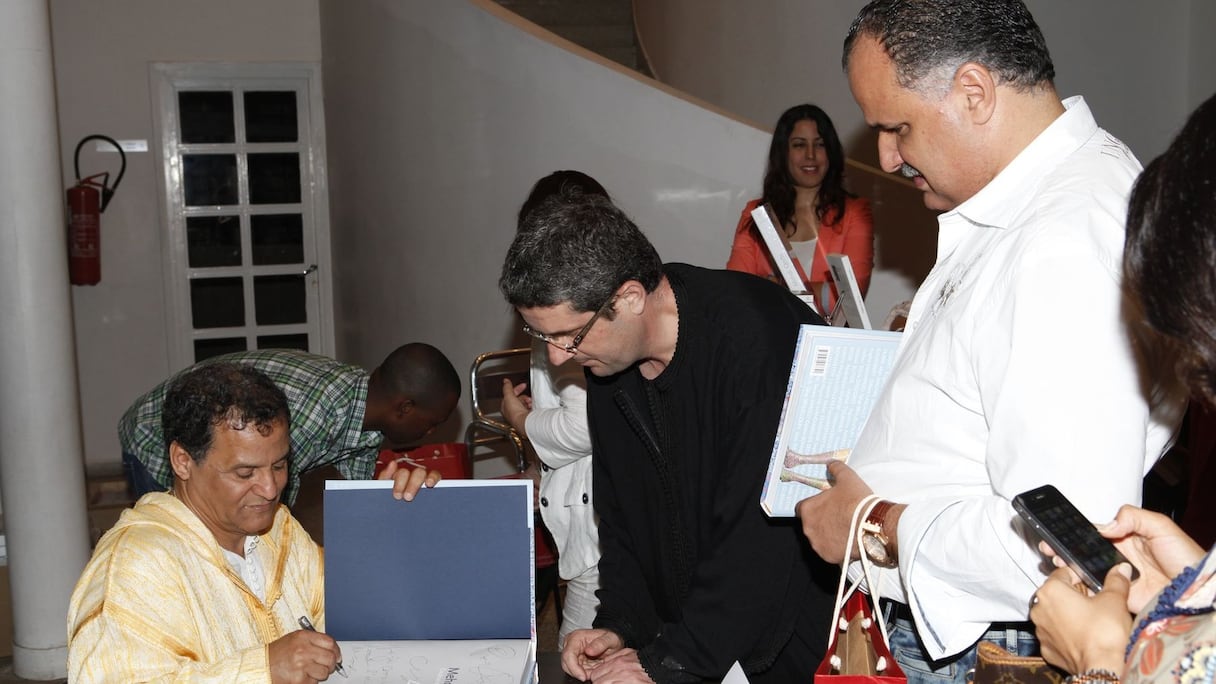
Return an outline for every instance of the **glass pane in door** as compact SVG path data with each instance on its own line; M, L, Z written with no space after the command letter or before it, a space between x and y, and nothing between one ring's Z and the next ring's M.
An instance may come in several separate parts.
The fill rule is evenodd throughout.
M221 277L219 278L198 278L190 280L190 293L193 327L199 329L227 327L239 327L245 324L243 285L241 277Z
M298 214L251 215L251 241L252 261L253 265L304 264L304 247L303 216Z
M225 354L243 351L247 350L246 340L242 337L234 338L198 339L194 341L194 363L198 362L206 359Z
M246 140L252 143L275 142L297 142L298 135L296 93L292 91L249 91L244 94L246 133Z
M299 203L301 199L300 166L299 155L295 153L249 153L248 160L250 204L290 204Z
M237 167L235 154L186 154L182 159L184 195L185 203L188 207L234 205L238 203Z
M188 264L192 268L239 266L241 261L240 219L236 216L192 216L186 218Z
M235 124L232 93L228 91L183 91L178 94L178 102L181 142L186 144L201 143L231 143L235 141Z
M303 351L309 351L309 339L306 333L299 334L267 335L257 336L257 349L295 349Z
M266 276L255 276L254 283L255 319L258 326L294 324L307 322L305 276L301 273L297 274Z

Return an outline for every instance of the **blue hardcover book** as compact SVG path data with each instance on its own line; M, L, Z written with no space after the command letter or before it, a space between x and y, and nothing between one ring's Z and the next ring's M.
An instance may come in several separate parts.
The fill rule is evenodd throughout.
M411 503L392 498L390 481L327 481L324 508L326 631L340 641L373 641L467 639L532 639L535 632L532 482L528 480L450 480L420 492Z

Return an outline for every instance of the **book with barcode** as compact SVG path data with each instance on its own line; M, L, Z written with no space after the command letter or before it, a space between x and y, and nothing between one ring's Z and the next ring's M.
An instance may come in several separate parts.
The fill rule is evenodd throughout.
M821 491L827 483L827 464L834 460L847 460L886 382L898 352L901 333L885 331L803 325L800 330L783 408L760 502L769 517L794 517L797 502Z

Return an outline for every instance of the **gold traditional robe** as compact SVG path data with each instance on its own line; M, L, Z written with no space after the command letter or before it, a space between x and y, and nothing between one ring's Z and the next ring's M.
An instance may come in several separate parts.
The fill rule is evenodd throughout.
M141 498L99 542L72 595L68 616L69 681L79 682L270 682L267 644L297 629L300 616L308 616L319 630L324 630L323 553L285 507L278 509L273 526L260 540L254 552L259 554L266 580L266 601L259 600L230 567L212 533L185 505L167 493L152 493Z

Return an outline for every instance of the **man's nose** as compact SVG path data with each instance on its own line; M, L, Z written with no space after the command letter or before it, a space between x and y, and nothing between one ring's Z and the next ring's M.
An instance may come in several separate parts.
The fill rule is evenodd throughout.
M891 173L898 172L904 161L898 150L898 145L893 132L880 132L878 138L878 155L880 164L884 171Z
M258 469L258 473L255 477L256 481L254 490L257 495L268 500L275 499L278 495L280 490L279 479L286 480L286 471L276 471L272 468Z
M549 343L548 348L549 361L555 366L558 366L570 360L574 355L569 352L565 351L565 349Z

